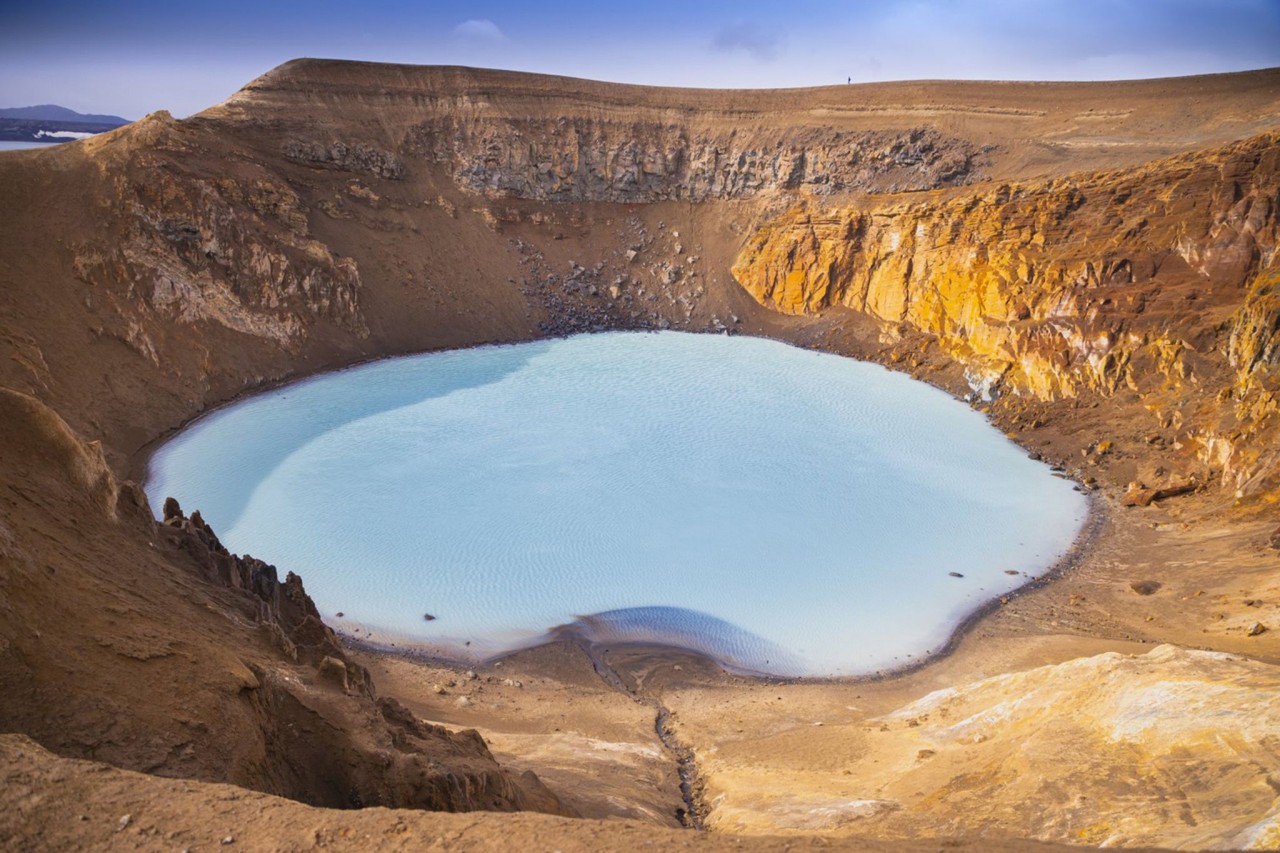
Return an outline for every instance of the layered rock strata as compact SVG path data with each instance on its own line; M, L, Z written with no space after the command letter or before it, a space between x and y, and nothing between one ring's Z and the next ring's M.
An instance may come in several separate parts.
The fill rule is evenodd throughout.
M836 208L799 206L752 234L733 268L734 277L762 304L788 314L812 314L834 307L850 308L881 320L889 337L909 331L923 332L966 369L981 394L1012 393L1047 402L1085 395L1134 398L1153 415L1150 428L1174 430L1235 496L1274 494L1280 487L1280 388L1276 251L1280 139L1266 134L1222 149L1155 162L1136 170L1084 174L1058 180L996 186L969 193L878 199Z

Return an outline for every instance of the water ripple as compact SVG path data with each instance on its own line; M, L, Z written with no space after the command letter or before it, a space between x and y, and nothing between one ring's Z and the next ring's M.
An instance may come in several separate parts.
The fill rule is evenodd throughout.
M678 334L617 333L393 359L318 378L243 401L200 420L157 452L146 489L155 507L169 494L202 511L229 545L301 573L322 611L425 642L500 647L590 613L593 629L695 648L738 668L784 674L856 674L905 663L939 647L960 619L996 595L1041 572L1070 545L1086 514L1084 499L1005 439L979 415L936 389L872 365L758 339Z

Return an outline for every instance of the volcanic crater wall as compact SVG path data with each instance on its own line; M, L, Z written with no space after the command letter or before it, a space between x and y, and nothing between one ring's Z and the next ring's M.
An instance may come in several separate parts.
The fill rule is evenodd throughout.
M460 120L450 117L414 128L404 144L408 152L446 165L457 184L470 191L546 201L652 202L662 200L698 201L748 198L781 189L822 196L853 191L873 192L918 190L967 183L980 178L982 155L972 144L923 126L900 132L886 131L846 132L804 127L788 132L729 129L718 133L698 132L678 123L629 122L585 118Z
M431 730L375 696L360 672L347 667L291 582L272 581L263 563L225 554L203 522L177 514L155 525L126 479L149 442L207 409L262 384L398 352L540 336L549 303L588 329L619 327L630 317L693 330L746 330L820 345L813 330L834 315L868 321L875 331L859 354L890 361L896 341L936 349L1000 398L1026 406L1029 420L1051 419L1065 401L1132 408L1148 418L1152 457L1178 452L1245 499L1280 496L1280 283L1275 264L1278 148L1272 104L1276 75L1187 84L1211 94L1243 86L1247 99L1184 98L1153 113L1133 94L1132 118L1082 119L1096 95L1061 86L1062 109L1042 106L1047 88L895 86L881 92L677 93L512 75L303 62L271 72L226 103L186 122L159 115L90 141L0 158L0 187L16 215L0 218L0 385L14 412L39 413L19 442L16 415L0 421L0 691L10 697L0 721L62 752L171 775L235 781L319 803L561 809L536 782L508 775L473 737ZM291 725L325 732L326 750L309 751L287 738ZM72 473L39 461L64 457L75 446ZM1193 127L1159 130L1191 110ZM1101 436L1073 436L1083 450Z
M954 122L912 125L910 110L878 128L815 125L812 114L793 127L765 123L748 111L694 112L667 103L643 110L583 97L559 116L519 115L512 100L487 92L463 96L351 85L340 92L355 111L379 115L380 125L336 123L321 133L301 116L311 109L297 81L272 72L197 125L242 137L261 153L239 176L182 177L172 164L156 170L157 180L116 187L133 212L131 231L113 254L90 249L76 262L88 281L95 266L114 265L121 281L151 282L146 304L186 322L203 319L298 350L315 322L336 323L348 334L367 336L358 260L313 235L310 220L320 211L350 218L353 202L408 211L414 194L460 193L496 232L504 221L545 221L580 204L748 203L733 215L764 223L746 234L731 274L760 305L792 316L845 307L882 322L886 340L908 331L925 334L968 371L975 387L1046 401L1090 395L1133 397L1200 460L1201 472L1242 497L1277 489L1274 283L1278 142L1274 133L1130 167L1011 182L986 179L1016 152L1007 136L982 143ZM157 118L154 136L176 150L192 143L171 122ZM688 303L701 283L668 280L656 284ZM629 270L623 269L593 289L626 294ZM127 337L139 350L154 351L142 322L133 322ZM335 197L319 198L311 176L347 187ZM507 202L534 203L522 213L501 208ZM263 107L276 100L275 120L263 122ZM542 327L578 328L571 317ZM453 218L457 204L439 198Z
M1229 488L1242 494L1276 487L1277 404L1276 209L1280 191L1280 140L1268 134L1223 149L1153 163L1136 170L1087 174L1049 181L997 186L970 193L869 201L855 206L801 205L751 235L734 267L734 276L760 303L787 314L808 314L839 306L870 314L892 331L907 328L929 334L986 386L1047 401L1089 393L1106 396L1129 391L1167 423L1191 427L1204 459L1221 470Z

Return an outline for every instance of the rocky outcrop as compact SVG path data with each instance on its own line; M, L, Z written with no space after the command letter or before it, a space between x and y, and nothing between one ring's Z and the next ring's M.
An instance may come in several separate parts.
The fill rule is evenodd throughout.
M208 580L245 593L256 601L257 611L254 617L289 659L306 663L340 682L345 692L356 692L373 699L374 693L367 671L348 658L334 633L322 620L312 600L306 593L300 577L291 571L281 583L276 567L250 556L235 555L228 551L198 511L187 517L175 499L167 498L163 510L163 531L174 531L173 543L190 556Z
M1258 275L1239 309L1230 321L1227 348L1227 355L1232 367L1238 371L1239 380L1246 388L1262 374L1280 364L1280 271L1273 267Z
M1130 484L1121 500L1122 506L1139 507L1144 507L1156 502L1192 493L1198 488L1195 480L1187 481L1174 482L1160 487L1149 487L1137 481Z
M1227 415L1215 429L1205 430L1203 439L1206 449L1217 456L1236 484L1237 491L1244 494L1280 489L1276 472L1280 470L1280 441L1276 440L1276 423L1280 418L1280 269L1274 264L1259 273L1250 287L1243 303L1226 324L1226 355L1235 373L1230 388L1226 391Z
M393 154L359 142L349 145L340 141L325 143L312 140L291 139L286 141L282 147L283 155L290 161L314 167L335 169L339 171L365 173L388 179L399 180L405 178L404 164Z
M363 736L352 737L349 719L337 726L318 726L314 723L340 715L297 687L294 678L266 666L250 667L259 683L250 700L261 714L275 767L268 772L278 781L274 791L317 805L340 808L379 805L394 808L423 808L440 811L529 810L567 813L556 798L531 772L517 778L498 765L481 736L473 730L456 732L419 720L393 697L378 698L368 671L348 656L332 629L325 625L299 576L290 571L281 583L276 567L254 558L230 553L197 511L187 518L175 499L166 500L162 530L171 531L176 546L189 555L208 580L235 589L256 606L254 617L262 633L290 660L312 667L319 691L334 690L350 699L365 719Z
M461 120L452 116L410 130L404 146L409 153L446 165L455 181L468 191L546 201L653 202L663 200L699 201L750 198L764 193L791 191L817 196L851 192L910 191L965 184L980 178L983 153L970 143L922 126L905 131L842 132L824 128L806 128L783 134L733 128L715 133L694 130L688 125L614 121L586 118Z
M1134 171L1087 174L1049 182L1008 185L925 199L891 199L832 209L800 206L751 236L733 268L734 277L761 303L788 314L806 314L839 305L881 320L889 337L907 330L926 333L988 389L1042 400L1132 392L1184 432L1234 492L1248 493L1277 486L1275 448L1280 424L1276 395L1276 200L1280 179L1280 140L1268 134L1206 154L1168 159ZM1203 401L1205 408L1191 416L1184 408L1189 396Z
M22 476L47 486L71 484L94 509L94 515L116 519L122 495L120 486L106 463L100 442L83 442L60 415L33 396L0 387L0 423L4 424L3 440L0 444L0 467L7 461L16 466ZM126 489L125 499L145 501L136 489Z
M75 271L80 280L89 287L115 293L121 308L141 302L147 310L185 324L211 321L234 331L294 347L306 328L321 320L338 324L358 335L365 331L359 312L360 275L354 260L335 255L327 245L309 236L306 207L293 189L264 167L247 167L229 175L195 177L182 174L181 160L195 144L190 134L181 133L167 116L154 116L121 131L112 144L101 143L103 166L111 177L88 195L112 237L76 246ZM142 330L148 318L134 316L136 346L154 360L156 353Z

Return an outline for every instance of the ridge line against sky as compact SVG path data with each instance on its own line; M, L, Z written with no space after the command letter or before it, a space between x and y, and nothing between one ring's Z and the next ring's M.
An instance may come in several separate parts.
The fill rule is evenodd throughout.
M222 101L250 80L286 60L304 56L417 64L471 65L640 84L721 88L793 87L905 79L1088 80L1147 78L1245 70L1280 65L1280 0L795 0L790 3L652 0L637 5L567 0L556 3L372 0L358 4L333 0L175 4L153 0L106 4L72 0L48 0L0 9L0 108L52 102L83 112L112 113L134 118L161 108L185 116Z

